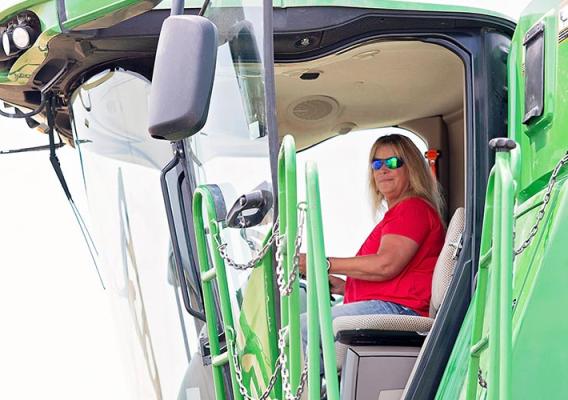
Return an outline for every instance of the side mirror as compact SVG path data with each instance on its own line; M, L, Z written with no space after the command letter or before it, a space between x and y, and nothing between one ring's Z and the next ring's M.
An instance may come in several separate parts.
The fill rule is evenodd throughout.
M204 125L207 119L214 78L217 52L217 30L214 24L206 18L195 16L170 16L164 22L161 31L156 53L149 103L149 131L152 137L173 141L184 139L198 132Z

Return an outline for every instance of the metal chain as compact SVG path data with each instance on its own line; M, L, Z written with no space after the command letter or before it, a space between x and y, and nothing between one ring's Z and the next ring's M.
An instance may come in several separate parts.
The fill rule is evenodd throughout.
M219 244L219 250L224 260L230 265L237 269L244 269L253 268L267 252L265 248L273 243L276 245L276 265L277 283L281 296L289 296L296 278L299 266L300 256L300 250L302 243L302 233L305 221L306 203L298 203L298 218L297 233L295 239L292 267L286 283L284 279L283 250L286 244L286 237L279 234L278 220L275 224L272 235L268 242L252 260L245 264L236 264L226 253L227 244ZM258 400L266 400L275 386L279 371L282 378L282 386L285 400L300 400L307 381L308 371L308 363L306 359L300 377L300 381L295 393L292 392L287 364L286 347L288 331L287 326L280 329L278 335L278 345L279 353L273 373L269 380L267 387ZM228 341L231 348L236 380L238 384L240 394L247 400L256 400L250 396L243 382L242 371L236 349L236 341Z
M568 162L568 150L563 158L559 160L550 177L546 191L544 195L543 202L537 214L535 223L532 227L527 238L523 242L520 247L513 251L515 256L519 255L529 246L536 235L538 231L539 225L543 218L546 208L550 201L552 190L556 182L556 180L561 168Z
M286 345L286 337L288 334L288 327L284 327L279 330L279 338L278 342L279 352L278 362L281 370L282 382L282 386L285 397L286 400L299 400L303 392L307 380L308 368L308 363L306 358L303 369L300 376L300 381L295 394L292 393L289 376L289 372L286 366L287 360L285 349Z
M290 295L293 289L293 284L297 278L300 258L300 250L302 243L302 233L305 221L306 209L306 203L303 202L298 204L298 216L297 233L295 239L292 267L286 282L284 280L284 262L283 250L286 244L287 237L279 235L275 240L277 250L276 251L276 259L277 265L276 267L277 283L281 296L286 296Z
M299 384L294 395L292 392L289 377L289 372L286 367L287 359L285 350L288 331L288 326L279 330L278 346L279 352L274 371L265 390L261 396L257 399L250 396L246 387L243 382L242 371L236 348L236 339L233 341L229 341L231 348L236 380L239 386L239 393L247 400L267 400L276 383L278 377L278 373L281 372L282 380L282 385L285 396L284 400L300 400L307 381L308 368L308 364L306 359L301 375Z
M228 243L221 243L217 236L215 239L218 245L218 250L220 254L223 259L227 264L235 269L240 270L245 270L249 269L254 268L259 265L260 262L264 257L275 242L279 236L279 222L278 220L274 223L272 234L266 243L253 258L246 263L238 263L232 259L229 255L227 251Z
M247 388L245 386L243 382L242 371L239 360L236 347L236 335L235 337L235 341L229 341L231 348L236 380L239 386L239 391L242 396L247 400L256 400L248 394ZM269 398L270 393L273 389L276 383L281 366L279 362L280 357L279 357L276 364L275 369L270 379L267 387L263 394L257 400L265 400Z
M482 371L479 367L478 372L478 382L479 386L485 389L487 389L487 381L483 378L482 373Z

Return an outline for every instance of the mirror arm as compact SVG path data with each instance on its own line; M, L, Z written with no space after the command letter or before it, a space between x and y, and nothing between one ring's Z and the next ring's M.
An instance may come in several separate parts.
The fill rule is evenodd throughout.
M195 268L196 261L192 258L193 253L192 252L190 226L189 228L186 206L185 208L184 198L182 190L183 183L188 177L188 173L184 164L183 172L179 175L177 184L178 196L178 201L180 209L184 238L188 252L189 262L193 269L188 271L191 275L192 282L197 282L197 286L190 282L189 287L200 303L200 309L203 309L203 296L200 283L200 276L198 268Z
M178 277L179 283L181 287L182 296L185 308L190 315L203 321L205 321L205 314L193 308L190 301L187 283L184 272L178 238L175 227L175 221L172 208L166 176L172 170L180 163L180 151L179 146L176 146L174 158L162 169L160 179L162 191L170 233Z

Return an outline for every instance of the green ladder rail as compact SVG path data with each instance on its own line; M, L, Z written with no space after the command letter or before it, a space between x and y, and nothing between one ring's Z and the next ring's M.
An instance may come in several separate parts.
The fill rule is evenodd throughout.
M217 400L225 399L227 396L223 382L223 366L228 363L230 369L232 389L235 399L243 399L236 376L236 367L233 360L240 357L232 353L236 348L237 332L235 327L228 286L225 262L221 256L217 245L220 241L220 223L217 216L213 196L206 185L196 188L193 201L194 221L204 300L204 305L212 363L215 391ZM272 261L272 251L268 251L260 262L258 266L267 290L265 304L274 304ZM227 351L221 352L217 329L218 323L213 290L213 281L217 284L222 322L227 342ZM272 360L277 360L276 341L275 337L274 310L268 306L267 313L269 338L268 342L269 346L268 351ZM278 378L270 393L271 398L278 399L281 395L281 384ZM251 343L247 341L243 348L245 353L254 346L250 347ZM258 379L254 380L253 375L248 385L259 384ZM273 232L269 231L262 246L267 243ZM211 249L210 253L213 263L211 267L207 249ZM247 333L243 332L246 341L248 340ZM247 387L249 394L252 388ZM269 369L268 374L275 371ZM245 388L248 383L243 381ZM267 373L262 378L267 379Z
M236 367L233 359L240 357L232 352L236 351L237 331L235 326L227 278L226 265L219 251L217 244L221 242L220 237L221 226L217 215L212 193L205 184L196 189L193 199L193 206L194 222L204 301L205 312L212 364L216 400L223 400L227 398L223 377L223 366L229 364L233 396L235 400L240 400L244 398L236 378ZM267 290L265 304L273 304L274 300L272 285L273 278L272 265L272 251L268 251L259 264ZM217 330L218 320L216 311L213 281L217 286L223 328L226 336L227 350L221 352ZM268 339L270 356L272 360L277 360L276 343L274 333ZM281 398L281 384L278 378L270 394L272 399ZM268 308L268 331L275 333L273 309ZM270 231L264 241L264 246L272 235ZM207 248L211 249L210 253L213 264L211 266ZM246 350L249 343L245 343L244 349ZM248 387L249 394L252 388ZM246 387L248 383L242 382ZM253 384L251 379L249 386Z
M278 204L279 232L285 240L285 244L282 250L283 255L284 277L289 278L293 267L293 258L295 251L294 239L297 235L298 225L297 175L296 162L296 149L294 140L292 136L288 135L283 138L278 157ZM288 331L286 348L287 360L287 368L290 372L290 384L293 389L299 386L302 367L302 353L300 327L300 309L299 284L297 276L292 285L292 290L289 296L280 296L281 324L282 328L288 326Z
M319 340L321 335L324 369L328 400L339 400L339 387L336 360L335 344L332 326L331 307L329 297L329 285L324 245L323 227L317 165L313 162L307 162L306 167L307 226L307 241L308 315L308 380L309 400L315 400L320 398L319 388L320 356Z
M512 284L513 262L513 221L515 184L511 170L511 157L510 150L516 146L513 141L506 139L493 139L490 145L497 150L495 164L491 171L486 192L486 202L481 241L479 266L474 303L474 313L466 391L466 400L476 399L479 393L480 383L479 367L481 354L488 350L488 361L489 369L486 380L487 398L491 400L510 400L512 395ZM485 316L489 312L490 331L487 336L483 336Z
M193 211L196 240L203 292L204 305L210 349L213 376L216 400L225 400L227 396L223 380L223 366L229 362L233 395L235 400L242 400L243 398L236 383L235 368L233 361L232 346L228 345L227 351L221 352L217 327L218 323L213 288L213 281L217 283L223 325L227 343L234 343L236 338L225 264L217 248L214 244L214 240L219 237L219 231L218 220L212 194L206 186L199 186L196 190L193 197ZM210 264L209 256L207 250L207 232L210 233L211 241L210 246L213 265Z

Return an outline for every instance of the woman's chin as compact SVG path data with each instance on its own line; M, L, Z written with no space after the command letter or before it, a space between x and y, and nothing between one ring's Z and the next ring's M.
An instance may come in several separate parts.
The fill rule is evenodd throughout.
M393 185L389 182L385 182L378 185L377 184L378 190L379 192L383 194L384 197L387 197L392 194L394 189Z

